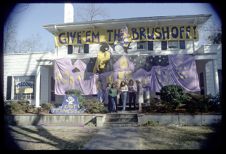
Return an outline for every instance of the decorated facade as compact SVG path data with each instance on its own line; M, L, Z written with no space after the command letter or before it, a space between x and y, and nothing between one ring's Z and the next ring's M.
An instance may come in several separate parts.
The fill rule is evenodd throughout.
M99 90L103 90L108 82L127 80L132 79L141 81L144 86L149 88L152 93L159 92L163 86L172 84L179 85L186 91L204 94L216 94L220 92L222 66L221 61L221 44L210 44L203 40L207 39L202 30L203 26L207 23L211 15L189 15L185 16L146 17L111 20L105 20L89 22L56 24L46 25L43 27L52 34L55 41L55 51L51 53L8 54L4 56L4 95L6 99L20 99L24 98L29 100L38 107L42 103L53 102L51 103L61 104L65 98L65 91L73 89L81 91L83 95L97 95ZM17 59L16 63L21 63L21 65L14 65L14 59Z

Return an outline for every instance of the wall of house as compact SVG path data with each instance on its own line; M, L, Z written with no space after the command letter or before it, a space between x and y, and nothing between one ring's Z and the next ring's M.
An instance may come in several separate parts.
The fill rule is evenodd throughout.
M4 57L4 62L3 66L4 72L4 96L6 99L7 85L7 77L10 76L35 76L38 65L41 65L41 62L37 60L52 58L54 58L54 54L52 53L29 53L31 54L25 53L27 54L5 54ZM45 92L49 89L48 86L50 86L46 83L50 82L46 79L48 79L47 74L48 76L48 70L44 68L41 68L41 75L42 73L41 82L45 83L43 84L42 85L41 95L42 97L40 98L48 102L47 95L49 94ZM14 99L14 91L12 91L11 95L11 99ZM32 105L33 104L35 104L35 99L31 100ZM12 90L14 89L14 85L12 83ZM35 88L34 86L34 90L35 92Z

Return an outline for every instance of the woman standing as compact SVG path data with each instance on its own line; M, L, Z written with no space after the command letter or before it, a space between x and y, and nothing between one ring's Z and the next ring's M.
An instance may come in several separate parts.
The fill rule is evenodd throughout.
M113 83L109 91L110 98L110 102L111 108L110 112L117 112L117 97L118 91L115 84Z
M135 85L133 80L131 80L133 79L129 80L128 88L129 96L129 108L131 111L131 104L133 104L135 110L136 108L136 99L137 87Z
M112 110L110 97L109 92L109 91L111 88L111 84L109 83L107 83L107 87L106 87L104 101L106 105L107 103L108 107L108 111L110 112Z
M120 86L121 98L123 103L123 107L122 111L125 111L126 107L127 97L128 87L124 81L122 81Z
M143 95L143 88L141 82L138 80L136 81L137 85L137 101L139 105L139 112L143 111L142 110L142 105L140 105L144 102Z

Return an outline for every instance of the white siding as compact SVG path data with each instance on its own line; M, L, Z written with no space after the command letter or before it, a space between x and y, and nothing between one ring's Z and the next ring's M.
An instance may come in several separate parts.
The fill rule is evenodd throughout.
M49 80L49 67L47 66L41 66L41 89L40 87L41 91L40 89L41 97L40 101L41 105L43 103L48 103L49 101L49 95L50 97L49 92L50 84L51 82Z
M213 62L212 60L208 62L205 67L206 75L206 86L207 94L215 94L215 90L214 83L215 85L214 80L214 73Z
M4 96L6 96L7 77L8 76L27 76L36 75L36 72L37 66L41 63L37 60L46 59L54 59L55 57L54 53L28 53L26 54L8 54L4 55L3 63L4 73Z

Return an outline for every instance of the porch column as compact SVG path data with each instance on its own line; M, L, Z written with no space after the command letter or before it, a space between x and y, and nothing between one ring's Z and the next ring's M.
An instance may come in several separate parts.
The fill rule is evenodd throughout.
M219 83L218 72L218 68L217 61L215 58L213 61L214 75L214 80L215 94L219 93Z
M36 84L35 83L36 87L35 85L36 88L35 93L35 107L40 107L40 78L41 80L40 67L41 67L40 64L37 68L36 73L36 82L35 80Z

